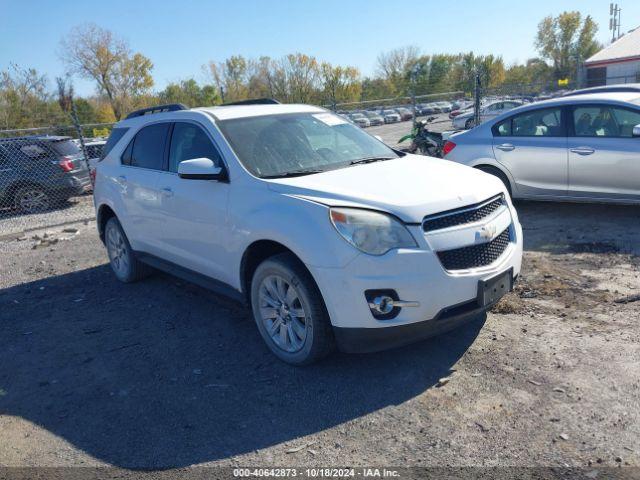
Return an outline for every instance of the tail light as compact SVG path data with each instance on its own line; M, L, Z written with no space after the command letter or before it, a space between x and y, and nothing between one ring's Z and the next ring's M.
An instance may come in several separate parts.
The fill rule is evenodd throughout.
M71 156L63 156L59 162L58 163L62 170L66 172L71 172L74 168L74 167Z
M446 141L444 145L442 150L443 154L443 156L446 155L452 151L456 146L456 144L455 143L450 141Z

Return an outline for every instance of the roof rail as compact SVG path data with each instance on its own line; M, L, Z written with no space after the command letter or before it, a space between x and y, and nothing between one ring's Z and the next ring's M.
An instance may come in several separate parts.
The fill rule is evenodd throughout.
M156 113L177 111L182 110L186 110L189 108L185 105L180 103L173 104L160 105L152 107L141 109L134 111L127 115L126 119L128 119Z
M256 99L251 99L243 100L232 102L222 104L221 106L246 105L259 105L276 104L280 104L280 102L274 99L270 98L258 98Z

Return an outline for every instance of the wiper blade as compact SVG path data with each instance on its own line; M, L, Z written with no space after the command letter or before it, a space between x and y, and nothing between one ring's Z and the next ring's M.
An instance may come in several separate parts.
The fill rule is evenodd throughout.
M379 161L391 160L397 157L381 156L372 156L370 157L365 157L360 159L354 160L349 163L351 165L362 164L371 163Z
M298 170L280 173L280 174L261 176L261 178L266 179L274 179L279 178L294 177L307 175L319 173L322 173L326 170L312 169L306 169L304 170Z

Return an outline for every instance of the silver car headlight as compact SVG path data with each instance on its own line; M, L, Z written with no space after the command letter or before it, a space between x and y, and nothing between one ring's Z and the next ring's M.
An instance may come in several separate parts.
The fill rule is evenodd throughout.
M418 246L412 235L402 223L392 216L381 212L351 208L330 208L330 219L339 234L348 242L356 248L365 253L372 255L382 255L393 249L400 248L414 248Z

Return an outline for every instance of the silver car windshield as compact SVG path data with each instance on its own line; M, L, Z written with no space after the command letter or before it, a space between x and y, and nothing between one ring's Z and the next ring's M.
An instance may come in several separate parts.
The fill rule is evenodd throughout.
M219 127L225 137L246 169L254 175L262 178L284 176L295 174L309 174L343 167L367 161L384 160L399 157L393 150L341 117L330 112L285 114L229 119L218 122Z

